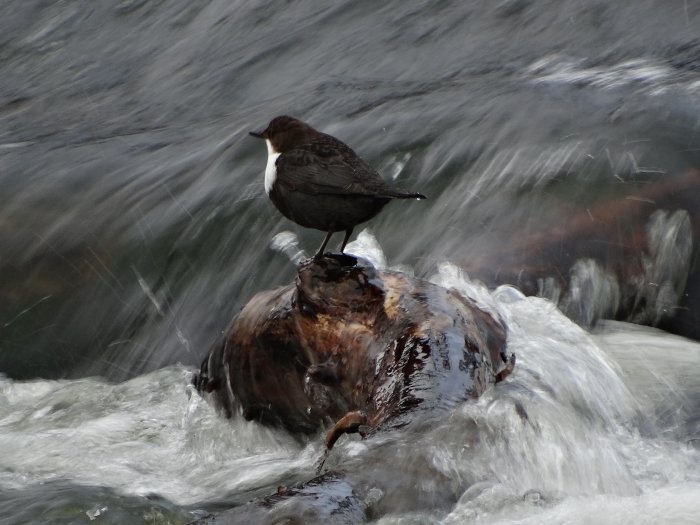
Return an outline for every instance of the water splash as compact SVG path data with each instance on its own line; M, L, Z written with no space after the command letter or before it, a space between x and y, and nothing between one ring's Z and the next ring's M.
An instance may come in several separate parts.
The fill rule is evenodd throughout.
M666 64L647 58L642 58L624 61L615 64L598 66L588 65L584 59L577 59L555 54L551 54L536 61L525 70L525 75L532 78L534 82L559 83L568 83L580 85L590 85L606 89L612 89L632 85L644 86L651 94L662 94L672 87L684 84L688 87L692 86L693 77L684 74Z
M549 300L525 296L512 287L501 287L491 295L478 283L472 283L458 267L444 262L434 280L480 299L481 304L497 309L509 327L508 350L519 356L515 372L506 382L495 387L474 403L466 403L447 420L433 423L430 431L401 450L414 463L424 462L432 466L433 476L443 480L442 490L455 490L460 499L446 516L428 512L395 513L380 519L380 523L587 523L585 511L600 503L609 513L594 511L598 523L647 522L647 516L671 516L683 523L692 523L700 509L696 498L700 485L697 473L700 456L694 448L669 439L668 430L695 416L692 408L665 421L657 418L660 408L681 405L692 407L700 395L700 381L674 381L670 378L700 364L699 345L685 340L686 347L671 356L657 347L666 341L660 331L655 340L648 331L628 341L629 333L641 328L616 322L614 336L606 326L594 337L568 319ZM664 495L677 488L683 494L670 503L662 503ZM646 362L644 374L635 369ZM690 428L674 434L687 436ZM651 363L644 359L646 355L655 356ZM642 385L634 384L642 376ZM688 400L688 387L693 393Z
M438 273L432 276L429 280L433 283L448 289L453 288L476 303L482 309L497 317L501 317L500 309L497 302L492 294L484 284L475 280L471 280L467 274L455 264L448 262L443 262L438 264Z
M274 236L270 244L271 248L286 255L292 263L297 264L308 258L307 254L299 248L298 239L295 233L288 231L283 231Z
M392 156L380 166L379 172L385 174L385 176L395 181L402 173L406 165L411 160L412 155L409 151L401 155L397 154Z
M593 259L580 259L574 263L569 273L569 286L567 292L559 304L562 310L572 319L584 326L593 326L599 319L614 316L618 309L621 301L620 287L616 277L605 269ZM551 299L554 301L559 292L553 293L541 288L541 296L552 295Z
M693 244L693 238L690 217L687 211L680 210L670 213L665 210L657 210L652 214L647 227L647 237L649 241L649 250L648 257L643 259L644 276L645 286L640 287L640 299L647 305L646 318L640 319L655 325L664 317L672 315L684 290L690 269Z
M0 486L16 488L67 478L86 485L107 486L132 495L160 494L180 504L192 503L233 492L244 492L281 478L311 462L311 452L304 453L298 442L290 436L236 418L232 421L225 420L197 395L193 395L189 383L191 372L180 367L171 367L119 384L110 384L100 380L14 382L6 379L0 381L0 447L4 451L0 466Z
M516 288L504 286L492 292L467 277L456 264L442 263L432 281L458 290L499 315L508 326L508 350L519 357L512 377L487 391L479 400L463 403L451 413L392 432L381 433L362 441L354 436L344 436L335 447L328 466L350 473L383 497L375 505L379 523L434 523L577 522L586 511L611 524L627 513L631 522L644 522L647 516L669 516L681 523L698 510L700 451L690 443L698 433L700 382L693 373L700 365L700 344L618 323L604 326L593 336L571 321L546 299L523 296ZM322 446L322 435L313 436L305 443L285 433L246 421L238 414L226 421L192 390L190 369L171 367L115 385L98 379L18 382L0 379L0 488L17 489L68 479L80 484L105 486L127 495L159 494L180 505L222 499L241 503L253 497L274 492L277 485L310 478ZM108 506L111 514L115 502L86 505L84 512Z
M387 268L387 261L383 251L376 238L369 229L363 229L357 236L355 240L349 243L346 248L347 252L364 258L370 261L376 268L383 269Z

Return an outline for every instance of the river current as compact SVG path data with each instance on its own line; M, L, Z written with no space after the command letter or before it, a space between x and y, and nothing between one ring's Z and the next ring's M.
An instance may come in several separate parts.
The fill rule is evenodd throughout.
M700 312L697 244L700 150L700 4L692 0L433 2L238 2L226 0L20 1L0 4L0 523L181 523L273 493L277 486L311 479L322 447L322 434L302 439L237 418L225 421L189 385L196 367L253 293L291 282L297 260L313 253L323 236L281 218L262 191L266 149L247 135L280 114L291 114L347 142L386 178L429 197L428 201L391 203L348 248L376 262L459 290L502 315L509 327L508 349L519 356L516 371L507 381L445 416L364 440L348 435L339 441L326 467L361 476L384 511L369 518L377 523L697 523L700 518ZM629 271L647 288L631 292L621 278Z
M416 424L404 430L363 440L351 436L340 441L327 463L329 469L359 473L389 499L392 511L375 518L381 523L695 523L700 509L700 379L695 372L700 366L700 344L655 329L607 321L590 334L569 320L547 299L525 297L509 285L491 292L450 263L443 263L431 280L457 289L505 319L509 327L508 348L518 356L517 374L476 401L462 404L446 417ZM179 365L166 367L118 384L99 379L14 381L6 378L0 384L0 467L3 490L0 502L4 523L147 523L184 523L192 518L274 492L277 486L312 478L323 447L322 433L304 441L244 420L240 415L224 420L190 385L193 369ZM372 236L364 232L360 239L375 250L365 252L360 242L350 248L379 262L384 258Z

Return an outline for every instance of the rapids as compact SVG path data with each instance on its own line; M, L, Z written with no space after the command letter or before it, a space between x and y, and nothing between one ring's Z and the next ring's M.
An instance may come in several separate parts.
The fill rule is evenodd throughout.
M0 4L0 524L183 523L313 477L322 435L303 440L236 418L224 421L190 387L191 374L243 305L257 292L291 282L297 262L319 245L323 233L297 228L277 212L264 194L265 150L247 135L280 114L291 114L345 141L395 184L427 194L427 202L389 205L348 248L375 262L458 288L507 319L518 366L509 380L447 415L369 439L342 437L327 466L351 473L372 489L371 520L387 523L698 523L700 513L700 273L698 259L700 184L700 2L689 0L565 0L292 2L209 0L22 0Z

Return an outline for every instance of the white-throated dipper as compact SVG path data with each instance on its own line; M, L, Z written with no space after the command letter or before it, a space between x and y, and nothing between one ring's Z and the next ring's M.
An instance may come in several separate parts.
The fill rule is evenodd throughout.
M264 182L265 191L282 214L299 225L328 232L314 258L320 258L333 232L346 231L340 249L342 254L355 226L372 218L392 199L426 199L423 194L401 190L384 181L379 174L342 141L314 129L300 120L287 116L280 116L273 119L263 132L249 132L252 137L265 139L268 151L268 156Z

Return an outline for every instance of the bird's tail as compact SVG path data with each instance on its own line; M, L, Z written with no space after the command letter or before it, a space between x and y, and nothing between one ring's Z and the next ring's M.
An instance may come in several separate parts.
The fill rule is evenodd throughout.
M415 192L407 192L399 190L392 190L388 192L386 196L393 198L406 199L428 199L425 195Z

